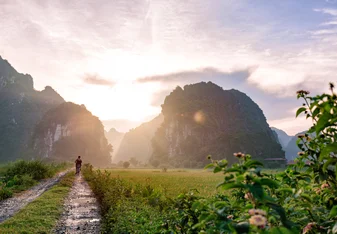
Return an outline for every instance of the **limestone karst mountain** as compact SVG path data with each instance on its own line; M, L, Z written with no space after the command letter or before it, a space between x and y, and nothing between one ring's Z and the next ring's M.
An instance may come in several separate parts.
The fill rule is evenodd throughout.
M123 161L127 161L134 158L141 162L146 163L150 158L153 152L152 145L151 141L154 136L155 132L163 122L163 115L160 114L152 120L146 123L141 124L140 126L133 129L126 133L124 137L113 161L116 162Z
M286 132L280 129L273 127L270 128L274 131L275 131L278 137L280 143L283 149L285 149L288 145L290 141L293 137L294 136L289 136Z
M108 131L109 132L105 131L105 135L109 143L113 146L112 159L113 161L115 157L117 152L118 152L122 141L124 137L125 133L120 132L115 129L116 128L112 128Z
M210 82L203 82L184 86L184 88L178 87L166 98L162 108L162 112L164 116L164 121L160 128L157 130L153 139L153 154L151 161L157 160L163 163L167 163L193 167L200 166L204 166L208 162L206 158L209 153L215 159L226 159L231 163L237 161L232 153L239 152L248 153L258 160L273 159L266 162L267 164L271 162L279 165L285 163L285 157L284 152L268 124L262 111L257 104L250 99L246 94L236 90L224 90L220 87Z
M296 140L297 142L298 136L298 135L307 133L305 132L307 131L302 131L304 132L301 132L292 137L288 144L285 148L286 157L288 161L290 161L294 160L298 156L298 152L300 152L301 151L297 145Z
M50 109L64 102L64 100L58 93L48 86L43 91L37 91L34 89L33 78L27 74L22 74L16 71L7 60L5 60L0 57L0 108L1 112L0 117L0 161L11 161L23 157L26 152L26 148L33 132L34 127L41 119L44 114Z
M42 158L47 158L60 161L72 161L79 155L81 155L84 162L99 166L108 166L111 162L111 156L112 146L108 142L104 134L104 129L102 123L97 117L92 115L83 105L78 105L70 102L66 102L48 111L36 127L34 133L31 143L31 149L36 156Z

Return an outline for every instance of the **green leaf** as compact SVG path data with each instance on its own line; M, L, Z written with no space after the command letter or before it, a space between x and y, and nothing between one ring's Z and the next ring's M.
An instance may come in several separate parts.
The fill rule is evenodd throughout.
M265 194L264 190L260 183L256 183L249 187L250 191L254 197L255 198L259 200L262 200L264 198Z
M332 158L328 159L324 164L322 169L324 173L325 171L326 173L328 166L337 161L337 159L335 158Z
M326 112L318 119L316 127L316 134L319 135L319 133L327 127L330 126L329 121L332 117L332 116L330 113L326 113Z
M315 110L313 112L313 117L315 117L320 113L320 109L319 108L315 108Z
M294 233L289 230L289 229L282 227L272 227L274 228L270 229L269 233L274 234L292 234Z
M250 226L248 222L243 222L236 224L234 227L238 234L239 233L243 233L241 234L248 233L249 233Z
M213 168L214 166L214 164L212 163L207 165L203 168L206 169Z
M286 227L286 228L291 229L294 224L287 219L286 214L286 213L283 207L277 204L273 203L267 203L266 205L277 212L279 215L281 219L282 224Z
M238 168L229 168L228 169L227 168L225 172L227 173L234 172L240 172L242 171Z
M307 110L307 108L306 107L302 107L298 109L296 113L296 117L297 117L303 112Z
M276 191L280 192L293 193L293 190L290 188L280 188Z
M249 168L250 168L254 166L263 166L263 163L260 162L256 160L250 160L248 161L243 165Z
M218 184L217 188L220 187L226 190L228 189L239 188L245 188L245 185L237 183L222 183Z
M222 168L217 166L217 167L214 168L213 173L217 173L223 170L222 169Z
M261 185L265 185L271 188L278 188L279 184L275 181L270 179L262 178L260 181Z
M337 143L333 143L331 144L330 144L324 147L321 151L319 158L320 162L322 162L325 158L326 157L330 155L330 153L337 153Z
M331 218L335 218L337 215L337 205L333 207L330 212L330 216Z
M332 234L337 234L337 222L336 222L332 230Z
M312 200L310 196L306 194L301 194L300 196L304 199L310 203L312 203Z

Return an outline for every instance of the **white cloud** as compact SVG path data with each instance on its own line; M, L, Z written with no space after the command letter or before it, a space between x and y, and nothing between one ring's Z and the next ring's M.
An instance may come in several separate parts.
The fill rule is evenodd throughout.
M333 8L320 8L322 9L317 8L315 9L314 10L314 11L319 12L320 12L334 16L337 16L337 9Z
M336 80L337 69L336 64L337 38L335 29L317 28L320 24L305 30L280 32L279 27L283 26L279 22L266 19L263 23L252 20L254 14L261 16L267 13L257 7L252 11L243 11L244 1L212 1L196 0L192 2L176 0L138 1L109 0L91 1L85 0L81 1L49 0L40 1L30 0L0 0L0 26L0 51L19 71L32 74L37 88L40 89L47 85L51 85L70 101L85 102L86 106L105 119L131 116L138 118L154 114L156 110L151 105L151 94L160 92L167 87L148 84L141 86L133 83L137 78L198 69L204 67L213 67L226 73L230 73L250 67L256 67L248 81L274 96L293 96L296 89L306 88L323 90L328 81ZM116 82L115 88L120 86L126 93L118 92L112 95L107 87L87 87L82 80L83 74L94 74ZM149 113L136 108L138 112L132 113L125 110L135 105L126 96L127 92L133 92L138 105ZM337 9L317 8L313 14L322 13L337 17ZM97 106L96 102L103 102L101 106L108 105L115 106L115 116L109 113L103 108ZM332 16L325 26L337 23ZM117 103L124 98L128 100L124 106ZM301 35L301 42L296 38ZM87 92L96 94L90 96Z
M326 26L333 25L337 25L337 20L335 21L330 21L322 23L321 25Z
M323 30L319 30L311 32L313 35L324 35L331 34L335 34L337 33L337 29L321 29Z

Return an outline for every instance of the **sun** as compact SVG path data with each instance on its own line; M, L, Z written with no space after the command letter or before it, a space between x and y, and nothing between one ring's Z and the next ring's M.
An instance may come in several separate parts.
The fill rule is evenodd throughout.
M157 89L157 85L151 84L139 84L132 82L119 82L113 87L89 85L83 89L84 91L80 98L81 102L95 115L99 117L101 120L122 119L140 122L147 118L146 117L160 113L160 107L156 107L151 105L153 94Z

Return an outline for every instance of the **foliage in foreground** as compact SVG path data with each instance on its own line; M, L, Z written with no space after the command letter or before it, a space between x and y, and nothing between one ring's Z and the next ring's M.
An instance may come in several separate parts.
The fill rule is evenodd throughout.
M105 225L107 233L144 233L142 227L146 227L145 233L283 233L333 233L337 233L337 123L337 98L333 91L333 84L331 84L331 94L325 94L310 98L308 91L298 91L298 98L304 99L304 105L297 111L297 116L303 113L314 122L307 134L299 135L298 144L301 151L295 165L290 166L283 172L275 174L263 172L261 162L253 160L251 156L240 153L233 154L238 158L239 162L229 167L227 160L213 161L206 168L212 168L214 173L224 173L224 181L219 185L228 195L220 193L211 198L203 198L198 196L193 192L183 194L172 200L163 196L150 187L132 186L117 178L112 178L108 172L93 171L91 167L87 167L85 174L102 205L105 218ZM147 217L156 217L156 219L141 220L141 215Z
M34 201L29 204L25 207L17 214L13 217L0 224L0 233L23 233L27 234L32 233L51 233L55 226L63 210L63 202L65 198L68 194L72 185L74 178L74 172L65 175L58 184L54 186L49 190L44 193L38 198Z
M0 176L0 201L8 198L12 197L14 193L26 190L34 185L39 181L43 179L52 177L58 172L68 166L64 163L58 164L49 164L44 162L38 161L28 161L20 160L9 164L4 167L1 175Z

